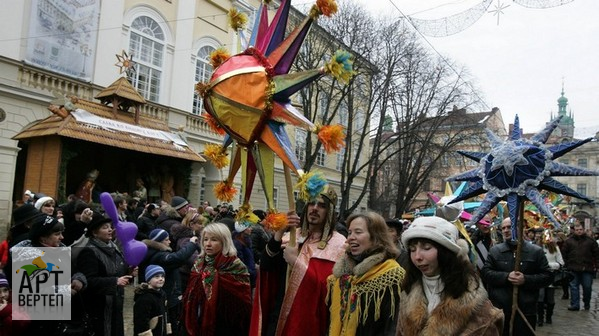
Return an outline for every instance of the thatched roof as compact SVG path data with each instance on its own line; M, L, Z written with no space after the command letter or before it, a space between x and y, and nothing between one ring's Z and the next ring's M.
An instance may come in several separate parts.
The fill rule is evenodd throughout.
M50 106L61 111L54 114L45 119L37 121L13 137L16 140L20 140L51 135L57 135L146 153L172 157L194 161L205 162L203 158L192 150L177 134L171 132L168 126L162 121L139 115L139 122L135 123L135 115L118 109L115 114L112 107L101 104L80 99L72 99L76 110L66 111L63 106L59 109L55 106ZM82 121L81 116L89 116L97 122Z

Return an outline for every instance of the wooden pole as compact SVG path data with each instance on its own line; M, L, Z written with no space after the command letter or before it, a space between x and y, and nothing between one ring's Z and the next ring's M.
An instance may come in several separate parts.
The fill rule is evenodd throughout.
M515 256L515 260L514 271L519 272L520 270L521 256L523 240L524 212L524 203L519 197L518 203L519 209L518 213L517 230L517 246ZM519 286L514 285L513 288L512 307L510 321L510 330L509 335L512 336L514 331L514 323L516 314L519 309L518 304L518 298ZM523 320L526 321L526 319Z
M286 186L288 200L289 206L289 213L296 213L295 204L295 198L293 194L293 186L291 174L289 167L284 165L284 171ZM290 230L290 238L287 246L292 246L292 247L296 245L296 227L292 227ZM288 284L292 269L288 264L287 268L286 279L286 289Z

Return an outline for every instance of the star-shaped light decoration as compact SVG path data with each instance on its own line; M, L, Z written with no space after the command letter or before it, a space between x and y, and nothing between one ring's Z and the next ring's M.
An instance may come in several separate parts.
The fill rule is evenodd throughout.
M479 167L451 177L447 181L471 181L470 186L451 202L458 202L485 193L486 195L481 205L472 216L471 223L475 223L481 219L503 199L507 197L507 204L512 224L512 238L517 239L516 229L518 220L519 207L523 206L521 200L525 198L531 201L539 210L556 227L561 226L538 189L546 190L560 194L572 196L591 203L594 201L552 178L552 176L597 176L599 172L559 163L554 160L576 148L592 140L592 138L547 146L545 144L551 133L558 125L561 117L557 118L530 139L522 138L518 116L516 116L513 129L508 140L502 141L492 131L486 130L492 149L489 153L458 151L462 155L479 162ZM526 160L525 164L522 158Z
M135 71L134 65L137 63L133 62L133 55L129 56L125 51L126 50L122 50L120 55L118 54L114 55L117 57L117 63L114 64L119 68L119 74L124 74L129 75L130 73Z
M347 52L337 51L332 61L321 68L289 74L292 64L313 22L323 15L330 16L338 10L334 0L317 0L302 23L285 37L291 0L282 0L273 20L269 23L267 7L268 0L261 4L247 49L231 57L224 51L217 51L211 55L211 62L215 69L208 83L197 83L195 89L203 98L205 108L208 114L204 116L208 124L227 134L219 151L212 148L204 152L219 169L227 162L223 157L227 147L235 141L229 174L226 180L215 186L215 196L222 201L232 200L236 191L232 184L237 171L242 168L243 203L238 214L242 215L250 210L249 201L256 174L259 174L265 194L269 213L276 213L274 206L274 154L278 156L285 166L302 178L304 174L285 130L286 123L316 132L326 151L330 152L342 148L345 138L341 126L316 126L291 104L290 96L325 74L330 74L347 83L353 73L351 60ZM230 22L237 22L238 15L233 11L229 12ZM232 27L240 33L242 25L236 24Z
M499 25L499 21L501 13L502 14L504 14L503 10L510 6L511 5L506 5L501 3L501 1L498 1L495 5L495 9L490 11L489 12L489 13L493 13L494 16L497 16L497 25Z

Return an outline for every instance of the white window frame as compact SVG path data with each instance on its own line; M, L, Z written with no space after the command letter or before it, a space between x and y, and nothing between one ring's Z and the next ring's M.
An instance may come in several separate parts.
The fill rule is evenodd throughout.
M344 158L346 150L344 146L336 155L336 169L337 171L341 171L343 168Z
M295 149L295 153L297 158L299 162L304 162L306 158L307 132L306 130L299 128L295 128L295 140L296 144Z
M167 35L164 29L156 19L150 15L144 13L135 17L132 21L129 37L129 43L128 50L133 59L136 64L135 72L130 73L130 79L132 84L144 99L155 102L160 102L162 87L164 79L163 76L167 50ZM141 29L134 27L136 25L142 23ZM148 78L143 79L144 75Z
M321 146L318 152L316 157L315 164L321 166L325 166L326 158L326 154L323 146Z
M202 82L207 84L211 77L214 69L210 63L210 53L218 48L212 44L205 44L199 48L196 54L197 55L196 59L195 68L194 83ZM201 115L204 110L203 103L203 99L194 89L193 103L192 110L192 114Z

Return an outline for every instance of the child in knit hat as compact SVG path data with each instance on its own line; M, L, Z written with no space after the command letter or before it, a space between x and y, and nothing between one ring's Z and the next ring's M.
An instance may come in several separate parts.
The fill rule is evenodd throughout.
M135 289L134 304L134 335L139 336L156 336L167 335L171 333L170 323L167 322L166 303L166 295L162 289L165 282L165 272L163 268L157 265L149 265L145 271L145 276L146 282L142 283Z
M12 306L10 299L11 294L10 291L8 281L4 273L0 273L0 335L18 335L24 332L29 323L29 320L25 313L20 313L16 311L13 313ZM13 314L20 315L17 320L13 320Z

